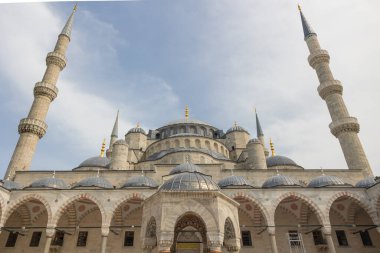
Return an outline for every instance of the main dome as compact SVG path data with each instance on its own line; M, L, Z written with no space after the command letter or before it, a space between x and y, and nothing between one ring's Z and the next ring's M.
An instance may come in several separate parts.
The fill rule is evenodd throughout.
M271 156L266 159L267 167L282 166L293 166L300 167L298 164L291 159L285 156L275 155L276 156Z
M78 167L100 167L107 168L111 161L109 158L105 157L95 156L97 157L92 157L87 159L81 163Z
M211 126L211 125L205 122L200 120L194 119L189 118L189 119L184 118L182 119L170 121L163 125L162 127L173 125L184 124L193 124L204 125Z

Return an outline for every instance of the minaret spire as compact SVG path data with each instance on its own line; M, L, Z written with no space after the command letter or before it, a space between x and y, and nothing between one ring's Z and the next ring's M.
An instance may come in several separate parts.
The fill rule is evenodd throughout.
M347 109L342 96L343 87L340 81L335 80L329 65L330 57L326 50L321 49L317 35L306 20L301 10L300 11L305 39L310 53L308 60L311 67L316 71L320 84L318 88L318 92L322 99L326 101L327 106L329 110L332 121L329 126L331 132L339 141L349 169L363 170L368 175L373 175L365 153L357 133L358 133L360 128L357 118L351 117Z
M265 145L265 141L264 134L262 130L262 128L259 119L258 114L256 108L254 109L255 113L256 123L257 137L260 141L263 146L264 152L266 157L270 156L269 155L269 152L266 147Z
M48 53L46 59L46 70L41 82L36 82L34 89L34 100L28 115L27 118L22 119L19 124L18 129L20 136L7 169L5 176L6 179L10 175L14 175L15 171L23 170L24 171L29 169L33 157L39 140L44 136L47 130L47 124L44 122L51 102L57 97L58 89L56 86L59 75L66 65L66 59L65 55L70 39L73 22L73 16L76 9L75 6L73 12L70 16L61 34L59 35L53 52Z

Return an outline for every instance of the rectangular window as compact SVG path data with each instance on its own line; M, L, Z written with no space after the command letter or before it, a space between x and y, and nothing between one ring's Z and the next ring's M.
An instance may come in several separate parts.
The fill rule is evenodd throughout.
M348 246L348 243L346 235L344 230L336 230L336 234L339 245L340 246Z
M252 240L250 231L243 231L241 232L242 236L242 245L245 246L252 246Z
M313 238L315 246L316 245L325 245L326 243L325 238L324 240L323 235L321 231L319 230L317 230L312 232L313 234Z
M124 246L133 246L134 240L134 231L126 231L125 234L124 242Z
M289 229L288 234L289 243L292 248L295 247L300 247L301 245L301 240L300 235L297 230L290 230Z
M55 246L63 246L64 238L64 232L62 231L56 231L54 238L52 242L52 245Z
M10 232L6 243L5 247L14 247L16 243L18 235L18 233L16 232Z
M38 247L39 245L42 233L43 232L33 232L32 237L30 243L30 245L28 246L33 247Z
M86 245L88 235L88 231L80 231L78 235L77 246L80 247L85 247Z
M373 246L373 244L368 231L360 231L360 234L362 242L364 246Z

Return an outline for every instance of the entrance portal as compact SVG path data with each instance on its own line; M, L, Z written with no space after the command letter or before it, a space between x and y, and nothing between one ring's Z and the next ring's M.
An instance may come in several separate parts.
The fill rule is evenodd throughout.
M207 253L207 246L206 227L204 223L200 218L193 214L186 214L180 218L177 222L175 227L174 236L174 242L171 251L177 253Z

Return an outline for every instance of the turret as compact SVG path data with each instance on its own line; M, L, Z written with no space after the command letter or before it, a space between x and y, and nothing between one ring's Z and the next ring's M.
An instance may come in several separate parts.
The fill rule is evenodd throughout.
M135 163L139 161L146 149L147 145L147 136L144 130L141 128L139 124L134 128L130 129L126 135L125 136L125 140L129 147L129 150L134 152L129 152L129 156L128 161L131 162Z
M368 174L373 174L358 135L360 127L358 121L355 117L351 117L347 109L342 96L343 87L340 81L335 80L329 65L330 57L326 50L321 49L317 35L306 19L299 6L304 35L304 39L306 42L310 53L308 60L311 67L316 71L320 84L318 88L319 94L324 101L325 99L332 121L329 126L331 132L339 141L347 164L349 169L364 170Z
M265 140L264 135L259 119L256 109L255 111L256 123L257 137L260 141L263 147L264 153L265 153L265 157L267 157L269 156L269 152L265 145Z
M118 125L119 111L117 111L117 115L116 118L111 135L110 141L109 148L106 152L106 156L109 158L111 157L112 153L112 149L113 145L116 141L118 138Z
M227 130L226 135L226 145L228 148L230 152L230 158L233 160L237 160L246 147L247 144L250 138L249 132L247 130L240 126L238 126L236 122L235 122L233 127Z
M110 167L111 170L125 170L129 168L128 157L128 145L125 140L120 139L114 142L112 149L112 155Z
M18 129L20 136L7 169L5 176L12 175L17 171L22 171L29 170L38 142L45 134L47 130L47 124L44 122L51 102L57 97L58 89L56 86L59 75L66 65L66 51L71 38L71 32L74 18L74 14L76 10L76 6L75 6L62 31L58 37L54 50L47 54L46 61L47 68L41 82L36 82L34 89L34 100L28 115L27 118L22 119L19 124Z
M258 139L252 139L248 142L247 147L247 156L248 154L247 163L249 168L256 169L267 169L266 159L263 146L260 140Z

